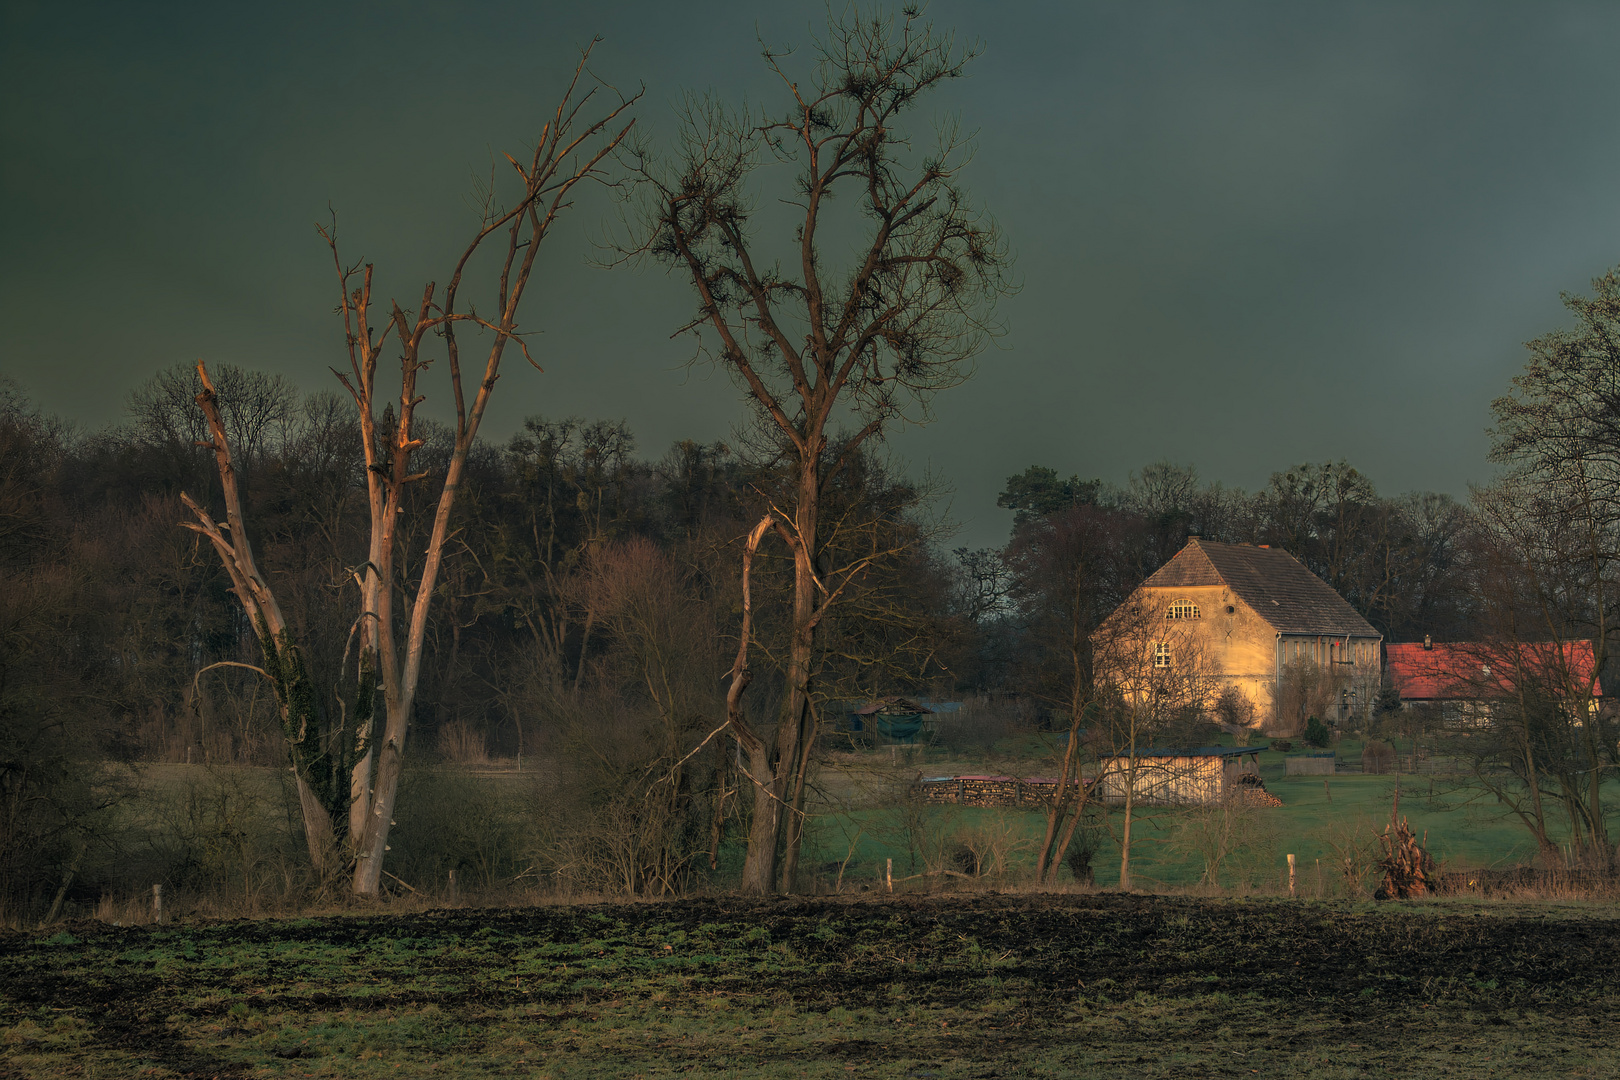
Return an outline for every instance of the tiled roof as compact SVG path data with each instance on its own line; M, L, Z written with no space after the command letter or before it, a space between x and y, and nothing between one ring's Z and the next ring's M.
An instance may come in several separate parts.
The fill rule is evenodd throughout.
M1225 585L1280 633L1332 636L1379 637L1378 632L1338 594L1291 555L1281 549L1222 543L1192 538L1180 552L1144 582L1144 587L1163 588Z
M1595 656L1591 640L1580 640L1562 643L1522 643L1517 645L1486 643L1435 643L1428 650L1420 643L1403 643L1386 645L1387 669L1403 700L1474 700L1515 693L1515 679L1521 669L1538 673L1555 686L1568 678L1579 692L1591 678L1593 696L1603 696L1600 682L1594 678Z

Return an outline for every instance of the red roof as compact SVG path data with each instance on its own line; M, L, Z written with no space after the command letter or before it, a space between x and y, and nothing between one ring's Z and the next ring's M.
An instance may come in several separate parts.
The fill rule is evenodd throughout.
M1435 643L1427 650L1422 643L1386 644L1387 669L1395 686L1404 700L1475 700L1514 693L1516 678L1526 671L1555 685L1569 685L1575 694L1583 694L1586 683L1590 680L1594 698L1602 696L1601 684L1595 675L1595 654L1591 640L1564 642L1505 644L1483 643Z

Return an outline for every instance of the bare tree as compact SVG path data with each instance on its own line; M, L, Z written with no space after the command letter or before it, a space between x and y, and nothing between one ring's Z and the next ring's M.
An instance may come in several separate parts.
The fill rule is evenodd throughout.
M1022 616L1030 652L1039 659L1028 675L1028 686L1069 717L1053 797L1046 807L1046 830L1036 860L1036 879L1055 883L1068 846L1085 813L1090 790L1082 778L1088 730L1097 721L1099 627L1141 581L1136 551L1143 531L1136 515L1083 504L1027 519L1016 530L1006 556L1013 578L1012 594ZM1109 631L1121 628L1123 620L1115 619Z
M1568 809L1574 845L1606 870L1614 865L1600 792L1605 779L1620 769L1613 725L1593 707L1598 674L1608 666L1613 631L1620 622L1620 386L1614 377L1620 353L1620 269L1593 281L1593 295L1562 297L1576 324L1530 341L1526 369L1513 379L1513 391L1494 402L1493 458L1508 468L1499 483L1475 493L1474 504L1485 525L1493 584L1483 601L1498 638L1519 646L1513 655L1527 655L1525 644L1591 641L1592 669L1552 679L1540 705L1528 699L1509 704L1508 712L1517 715L1523 736L1516 752L1527 780L1562 759L1566 774L1554 781ZM1526 754L1540 743L1540 765L1532 766Z
M430 281L409 309L393 302L379 329L372 321L372 265L344 265L333 229L322 229L337 268L349 355L349 371L336 373L358 409L371 533L367 561L354 570L361 604L350 635L357 661L356 692L338 720L317 737L319 706L303 655L265 576L258 571L245 525L233 451L214 388L200 363L203 391L196 399L206 418L224 494L226 521L222 526L196 500L185 499L196 520L185 524L213 541L266 656L262 673L275 684L303 808L311 856L324 877L335 865L339 821L354 863L352 889L359 896L377 895L420 672L428 619L463 474L508 346L514 344L534 363L519 332L518 313L542 242L582 181L602 178L603 161L619 146L634 121L620 121L635 99L620 96L593 119L586 111L598 91L579 91L589 49L526 162L507 156L520 186L515 202L502 206L490 184L477 231L460 256L443 291ZM428 478L412 459L424 444L415 424L419 376L434 360L428 348L435 337L442 341L455 408L453 440L421 563L402 560L400 520L408 489ZM487 318L465 303L461 287L475 257L497 243L495 304ZM492 339L470 403L463 378L458 331L465 323L490 332ZM383 353L390 347L399 350L398 413L376 378ZM410 598L407 611L395 614L396 592ZM372 710L379 691L384 709L380 729Z
M1594 613L1606 586L1592 581L1590 515L1567 505L1555 489L1510 477L1474 494L1486 547L1478 559L1486 640L1447 648L1445 666L1438 672L1452 697L1436 734L1448 753L1468 769L1464 797L1491 796L1530 831L1544 860L1555 866L1564 859L1554 838L1559 810L1566 820L1568 852L1587 866L1607 872L1613 858L1602 791L1605 780L1620 770L1615 720L1599 708L1601 640Z
M1007 253L994 226L970 208L956 181L968 147L954 129L943 130L933 151L917 153L902 131L901 120L924 93L961 75L970 56L909 11L899 19L848 16L834 20L809 78L790 76L779 53L766 49L764 62L781 81L788 108L776 119L731 112L713 101L693 101L685 111L680 151L667 167L644 155L639 169L647 195L643 225L626 249L668 264L691 279L699 310L688 326L747 389L752 404L789 451L793 474L781 516L796 561L783 715L774 735L768 791L758 792L742 886L758 894L795 885L804 782L817 730L812 685L818 626L840 583L825 578L820 503L839 472L893 421L925 419L931 394L957 383L989 335L988 313L1006 288ZM757 173L770 162L793 168L791 245L774 252L756 236ZM844 418L853 422L854 432L840 439L832 430Z
M1121 854L1119 888L1124 891L1131 889L1130 866L1137 795L1145 775L1162 772L1161 767L1141 753L1172 719L1187 713L1207 713L1220 689L1216 666L1205 653L1200 637L1180 620L1167 620L1168 601L1158 602L1136 595L1111 615L1094 635L1097 651L1095 661L1100 687L1097 693L1099 727L1095 735L1111 760L1110 775L1099 774L1095 783L1117 789L1123 796L1123 815L1119 839Z

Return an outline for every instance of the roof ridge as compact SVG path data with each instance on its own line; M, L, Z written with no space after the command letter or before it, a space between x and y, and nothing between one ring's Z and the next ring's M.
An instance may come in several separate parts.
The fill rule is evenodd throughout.
M1377 631L1334 589L1293 554L1279 547L1229 543L1190 536L1185 546L1143 584L1158 588L1219 584L1229 589L1279 633L1328 636L1379 637Z

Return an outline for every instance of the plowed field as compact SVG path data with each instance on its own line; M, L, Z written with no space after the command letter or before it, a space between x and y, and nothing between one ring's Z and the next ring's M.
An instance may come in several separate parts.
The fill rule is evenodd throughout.
M1613 1076L1620 1062L1620 913L1608 907L1387 906L1086 895L991 896L883 902L711 899L655 904L486 910L129 928L80 923L49 934L0 937L0 1076L311 1076L896 1076Z

